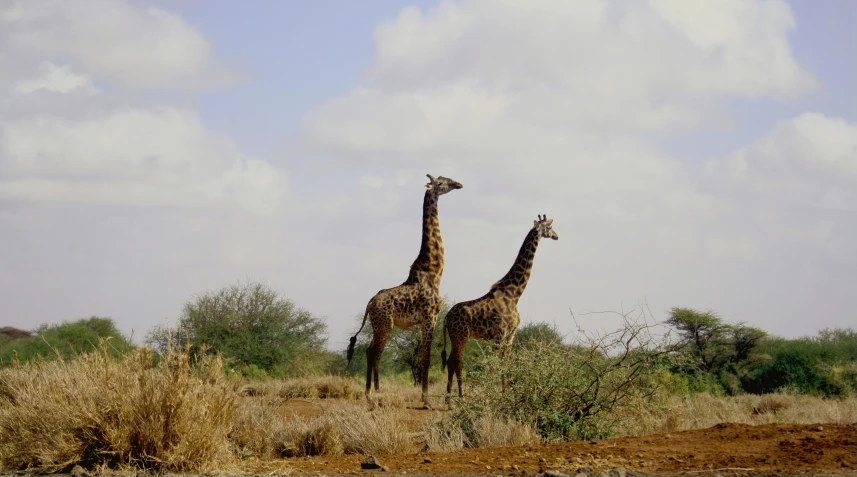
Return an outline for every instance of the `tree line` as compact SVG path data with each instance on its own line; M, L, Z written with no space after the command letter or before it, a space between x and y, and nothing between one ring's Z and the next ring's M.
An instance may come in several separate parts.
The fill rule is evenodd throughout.
M831 397L847 396L857 390L857 330L850 328L824 329L814 336L789 339L778 337L758 328L725 320L715 312L675 306L663 323L677 333L681 343L661 365L676 392L707 392L719 395L748 393L761 394L784 390ZM145 336L144 343L160 354L171 346L190 346L193 353L220 353L228 372L254 379L330 374L362 376L365 372L365 349L371 338L371 327L364 327L359 336L352 363L347 367L344 352L327 350L328 330L325 318L303 309L262 282L246 282L199 294L185 303L175 324L156 325ZM39 359L72 358L77 354L94 350L100 338L108 338L111 355L118 356L134 348L131 339L120 333L112 318L90 317L51 325L43 324L32 331L0 326L0 367L12 366ZM380 372L385 375L399 375L416 382L419 375L419 334L395 329L382 357ZM523 324L516 335L515 346L520 349L534 343L562 346L564 338L550 323ZM470 339L465 352L465 362L469 372L478 371L481 356L491 351L487 343ZM437 348L443 345L443 320L452 303L447 302L440 313L433 343ZM440 378L440 352L432 352L432 379ZM353 318L357 327L361 317L357 315Z

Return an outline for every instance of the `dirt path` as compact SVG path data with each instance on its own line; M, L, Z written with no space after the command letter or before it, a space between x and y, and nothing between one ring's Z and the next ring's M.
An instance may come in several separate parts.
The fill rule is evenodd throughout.
M696 471L733 468L752 469L756 471L857 471L857 425L766 425L720 424L707 429L678 432L671 434L620 438L594 442L575 442L562 444L468 450L448 453L430 453L406 455L377 455L378 459L388 471L413 473L440 472L450 475L471 472L488 473L492 475L511 475L555 470L573 475L577 469L584 467L597 471L624 469L649 472L680 471ZM267 469L335 472L360 471L360 462L366 457L359 454L335 457L313 457L286 459Z

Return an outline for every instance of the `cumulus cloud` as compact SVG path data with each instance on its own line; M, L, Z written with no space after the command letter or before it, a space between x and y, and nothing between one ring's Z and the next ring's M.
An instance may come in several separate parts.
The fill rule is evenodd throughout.
M38 91L46 91L60 93L64 94L79 91L87 95L95 94L99 92L88 75L81 75L73 73L68 65L59 66L50 61L43 61L38 68L38 76L19 80L15 82L12 88L12 94L31 94Z
M208 41L178 15L161 9L140 7L124 0L85 0L71 3L59 0L15 0L0 7L0 46L9 57L0 62L0 68L15 62L27 62L36 58L58 58L70 64L77 70L85 71L128 88L150 88L157 87L198 89L228 85L237 79L236 73L227 68L216 58Z
M699 9L677 1L627 2L541 0L532 2L466 0L459 2L445 1L425 12L416 7L404 8L397 18L375 28L376 61L367 71L362 85L346 96L332 100L308 116L305 132L310 141L363 156L393 157L400 153L442 156L450 149L517 148L533 143L550 144L575 132L672 131L726 119L717 99L728 96L751 97L786 97L814 90L818 82L794 60L786 35L796 25L787 4L777 1L753 2L731 1Z
M770 201L796 206L804 206L829 210L857 211L857 149L857 124L849 123L841 118L833 118L817 113L805 113L800 116L779 122L768 135L740 149L725 157L712 160L707 163L708 185L712 190L740 197L749 202Z
M236 76L216 58L207 40L176 14L154 8L146 8L124 1L88 0L73 3L51 0L29 0L4 3L0 8L0 87L6 85L5 94L0 88L0 198L27 201L70 202L148 207L200 207L225 206L265 216L283 214L288 184L284 172L263 159L246 157L228 134L209 130L194 110L146 98L147 90L191 90L229 84Z
M285 179L281 172L260 159L245 159L229 136L208 131L194 112L167 107L143 110L121 110L103 117L69 120L47 115L33 116L2 123L2 154L6 159L6 169L16 178L0 183L0 197L36 200L74 201L142 206L197 206L224 202L228 205L233 203L261 213L275 213L284 200Z

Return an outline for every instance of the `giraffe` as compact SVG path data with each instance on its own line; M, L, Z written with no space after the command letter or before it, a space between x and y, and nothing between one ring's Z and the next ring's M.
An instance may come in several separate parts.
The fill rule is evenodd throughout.
M494 283L486 294L474 300L456 303L448 312L444 321L444 347L442 353L442 368L448 366L447 403L451 392L453 375L457 377L459 398L462 394L462 371L464 348L470 337L491 342L493 347L504 359L508 355L520 322L517 304L526 287L531 271L537 247L541 238L549 238L558 241L558 235L552 228L553 219L540 215L528 233L510 270L501 279ZM448 362L446 352L446 339L448 333L452 348Z
M422 330L421 349L421 370L422 398L425 409L432 409L428 399L428 374L433 334L442 303L439 287L444 266L444 251L438 216L438 201L440 196L463 187L460 182L441 176L435 178L427 173L430 182L426 186L423 204L423 221L421 247L417 257L411 266L408 278L400 286L381 290L368 302L360 329L350 340L347 352L349 366L352 359L356 340L368 317L373 331L372 341L367 349L367 369L365 395L369 399L372 378L374 377L375 392L379 390L378 369L381 355L394 327L398 327L411 331Z

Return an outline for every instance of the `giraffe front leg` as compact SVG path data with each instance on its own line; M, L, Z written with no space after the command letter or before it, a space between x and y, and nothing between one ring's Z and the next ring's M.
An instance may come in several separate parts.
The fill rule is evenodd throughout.
M433 409L428 398L428 382L429 370L431 359L431 346L433 338L434 328L434 323L428 321L427 319L423 327L421 349L422 353L421 368L422 399L424 404L424 409Z

